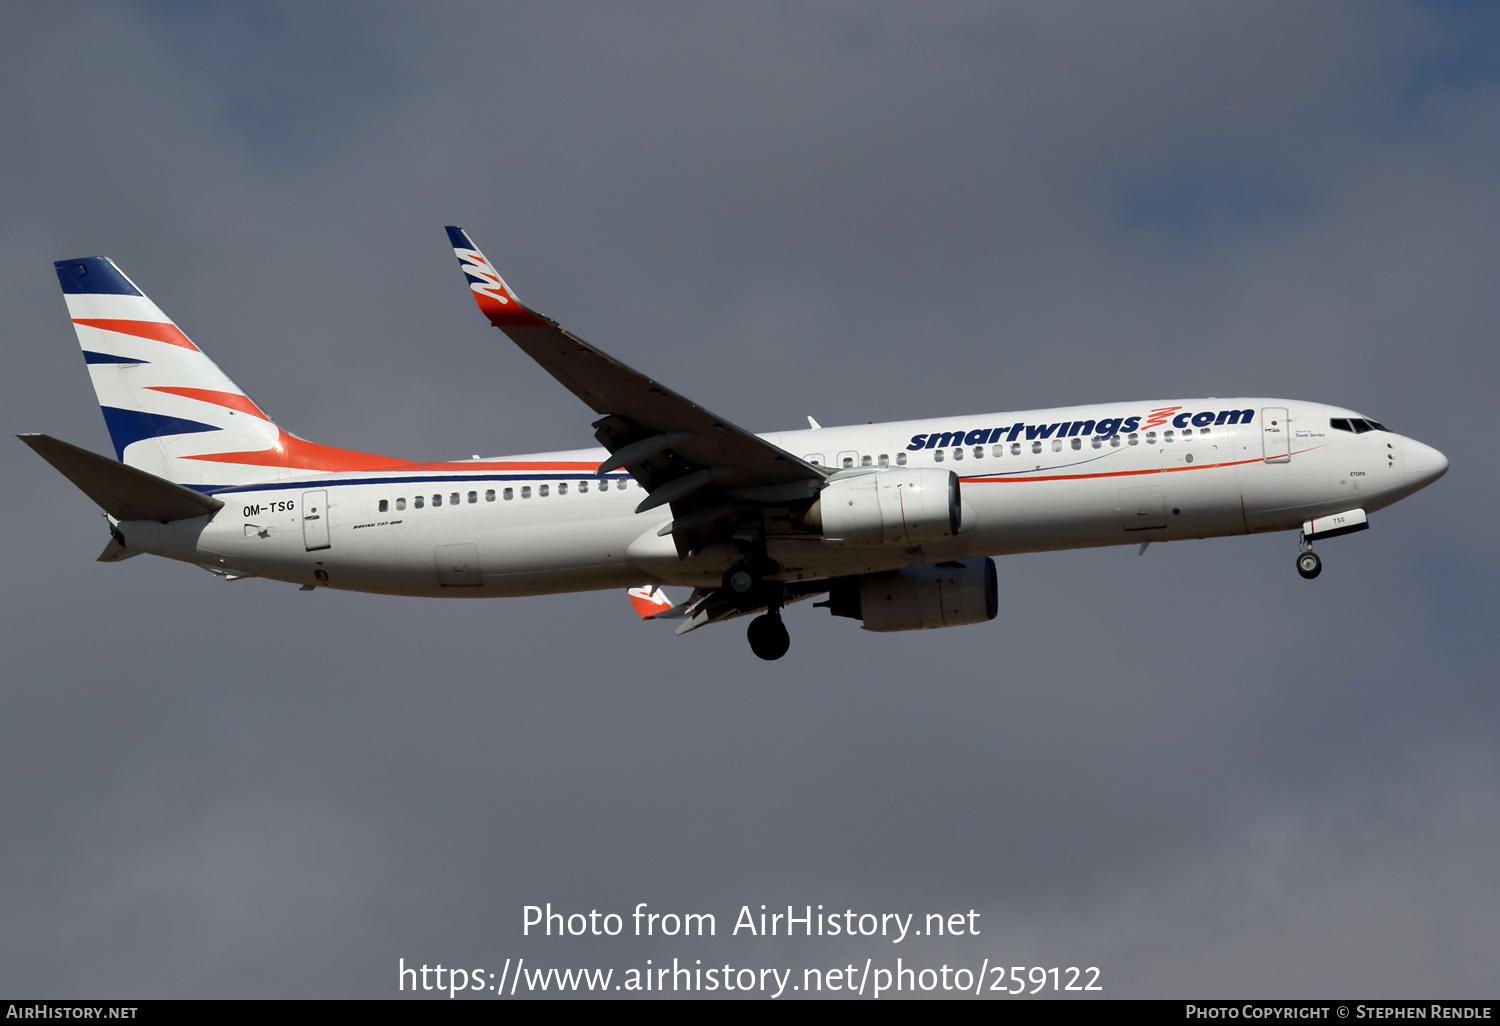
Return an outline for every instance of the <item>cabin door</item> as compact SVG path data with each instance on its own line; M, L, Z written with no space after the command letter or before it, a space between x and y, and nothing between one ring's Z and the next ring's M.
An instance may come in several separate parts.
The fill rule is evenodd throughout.
M302 493L302 521L306 550L311 551L330 548L329 518L327 508L327 491L320 490Z
M1264 463L1285 463L1290 461L1290 435L1288 419L1288 410L1284 408L1266 408L1261 410L1261 416Z

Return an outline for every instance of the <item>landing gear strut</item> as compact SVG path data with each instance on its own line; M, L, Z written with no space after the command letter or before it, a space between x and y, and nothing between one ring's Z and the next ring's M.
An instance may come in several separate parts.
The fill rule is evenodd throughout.
M773 661L779 659L788 651L790 643L789 633L783 623L779 610L774 610L754 619L749 625L747 636L753 653L762 660Z
M1304 534L1301 538L1302 549L1299 553L1296 562L1297 571L1302 578L1310 580L1316 578L1321 572L1322 567L1320 557L1312 550L1310 542Z

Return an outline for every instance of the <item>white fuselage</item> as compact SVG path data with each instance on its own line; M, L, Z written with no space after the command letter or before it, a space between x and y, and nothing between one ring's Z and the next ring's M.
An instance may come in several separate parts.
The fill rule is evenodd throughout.
M772 433L761 437L795 455L842 473L878 472L883 465L938 467L954 471L961 481L962 525L958 537L922 546L851 545L805 533L768 533L767 551L787 581L866 573L969 557L1296 529L1309 519L1358 508L1373 513L1439 477L1436 450L1388 431L1333 431L1329 418L1356 415L1321 404L1272 399L1205 399L1107 405ZM307 585L391 594L468 597L525 595L650 584L713 586L739 555L727 544L680 559L670 534L658 533L672 518L668 506L634 513L647 494L624 473L593 474L608 452L596 449L405 467L387 471L320 474L212 491L226 505L212 516L169 523L130 521L120 525L127 547L218 569Z

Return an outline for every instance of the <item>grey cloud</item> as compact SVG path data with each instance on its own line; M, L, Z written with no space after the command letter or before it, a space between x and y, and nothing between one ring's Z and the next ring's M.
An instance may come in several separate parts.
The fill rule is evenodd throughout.
M791 966L882 954L865 942L522 940L522 904L715 911L723 924L743 903L984 912L985 940L924 940L922 959L1102 965L1111 995L1488 994L1497 939L1493 540L1483 521L1494 500L1486 427L1495 379L1496 37L1476 15L1413 5L829 5L678 5L207 6L86 4L3 15L0 195L8 424L107 448L47 261L108 252L280 422L318 441L426 459L587 445L588 412L481 323L465 296L440 226L463 222L528 303L713 409L756 429L1110 400L1182 394L1279 394L1349 404L1449 453L1449 477L1325 549L1328 571L1312 586L1293 576L1291 540L1277 536L1005 559L998 623L886 638L798 606L787 660L759 665L734 624L681 638L634 623L622 595L594 594L479 603L404 601L217 580L176 564L91 562L106 535L86 500L18 444L0 452L12 491L0 514L9 546L0 727L0 985L33 995L390 995L396 959L497 966L508 956L624 966L677 955Z

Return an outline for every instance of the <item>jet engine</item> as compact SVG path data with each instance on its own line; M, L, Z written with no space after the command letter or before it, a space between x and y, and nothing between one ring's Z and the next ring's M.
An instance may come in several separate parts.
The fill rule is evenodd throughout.
M998 611L997 573L993 558L947 562L935 565L832 580L827 606L833 615L860 619L864 630L883 632L936 628L985 622L995 618Z
M961 515L958 475L950 471L931 468L895 468L833 480L822 490L806 516L806 523L830 541L856 545L917 545L953 538L959 531Z

